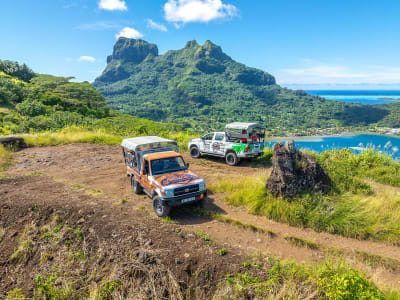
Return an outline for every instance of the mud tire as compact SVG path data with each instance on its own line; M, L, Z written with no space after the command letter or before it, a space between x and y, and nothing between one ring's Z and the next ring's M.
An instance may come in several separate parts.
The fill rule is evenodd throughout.
M135 194L139 195L143 193L143 189L139 182L137 180L136 181L134 176L131 176L131 183L133 191Z
M200 200L195 202L191 205L192 207L203 208L204 208L205 204L205 202L206 198L204 198Z
M200 158L201 155L198 147L196 146L192 146L190 149L190 154L192 158Z
M225 157L225 160L228 165L233 166L237 165L239 161L238 157L237 157L236 153L231 151L232 152L228 152Z
M162 205L161 203L161 199L157 196L153 198L153 207L154 211L158 217L162 217L169 216L169 215L171 211L171 207Z

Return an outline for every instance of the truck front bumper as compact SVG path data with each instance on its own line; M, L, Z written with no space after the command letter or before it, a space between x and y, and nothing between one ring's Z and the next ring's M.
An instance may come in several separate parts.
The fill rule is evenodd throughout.
M203 191L200 191L188 194L172 197L166 198L166 197L161 199L162 205L167 206L176 207L174 206L179 206L185 204L197 202L202 200L206 198L207 196L207 190Z

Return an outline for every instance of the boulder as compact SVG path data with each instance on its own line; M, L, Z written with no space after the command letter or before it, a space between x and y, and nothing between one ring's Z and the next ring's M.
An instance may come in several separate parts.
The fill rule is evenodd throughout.
M27 147L27 145L25 143L23 138L19 137L0 137L0 145L4 145L3 146L13 150L16 151Z
M282 143L275 144L273 152L274 152L272 160L273 169L271 175L267 181L266 188L275 196L282 196L288 199L292 198L296 195L305 192L315 190L320 190L326 193L330 188L331 184L331 180L328 174L321 167L313 156L303 153L295 148L294 141L288 141L285 147Z

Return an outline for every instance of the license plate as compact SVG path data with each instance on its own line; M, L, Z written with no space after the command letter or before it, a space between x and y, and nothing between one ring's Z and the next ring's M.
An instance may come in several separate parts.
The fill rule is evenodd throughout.
M196 200L195 199L195 197L190 197L192 198L189 198L181 200L181 203L185 203L188 202Z

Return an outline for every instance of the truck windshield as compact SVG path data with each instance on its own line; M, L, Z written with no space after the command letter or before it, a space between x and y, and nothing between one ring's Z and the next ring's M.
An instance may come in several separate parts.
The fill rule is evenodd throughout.
M167 158L152 160L151 163L151 167L152 175L157 175L172 172L178 171L186 169L186 165L182 157L171 157Z

